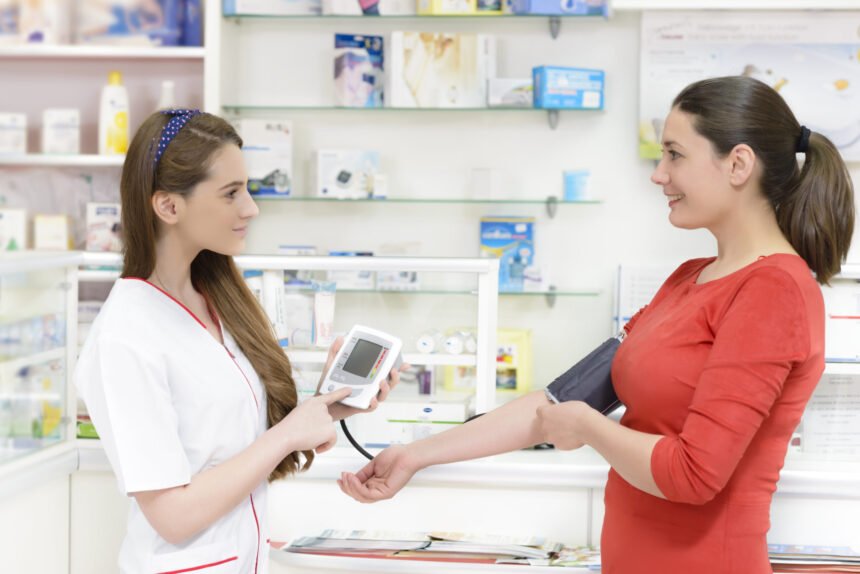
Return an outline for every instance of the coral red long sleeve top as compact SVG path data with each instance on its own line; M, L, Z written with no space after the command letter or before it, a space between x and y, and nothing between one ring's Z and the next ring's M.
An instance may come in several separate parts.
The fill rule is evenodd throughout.
M774 254L719 279L697 285L699 273L713 258L686 261L667 279L653 300L626 325L628 336L618 350L612 366L613 383L627 410L620 424L642 432L663 435L652 452L651 472L665 500L633 487L611 469L606 489L602 549L604 574L770 574L766 543L770 505L790 438L824 369L824 308L821 292L803 259L791 254Z

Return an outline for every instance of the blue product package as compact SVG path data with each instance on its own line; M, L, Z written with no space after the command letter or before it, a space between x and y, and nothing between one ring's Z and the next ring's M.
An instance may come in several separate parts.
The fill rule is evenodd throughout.
M523 292L525 269L534 263L534 227L535 219L531 217L501 217L482 217L480 227L480 241L481 257L495 257L500 259L499 277L499 292Z
M516 14L566 15L585 16L598 16L609 17L609 6L607 0L510 0L511 11Z
M534 107L546 109L589 109L602 110L604 105L604 74L602 70L544 66L533 68L534 100Z
M374 108L383 107L384 93L383 36L376 36L345 34L335 34L335 51L334 72L336 105L345 107Z
M132 1L116 1L103 5L83 5L78 16L79 36L86 43L98 42L120 38L148 37L151 44L159 46L175 46L180 44L182 15L185 0L157 0L145 1L136 0Z
M202 20L202 11L201 0L184 0L184 4L182 25L181 44L184 46L202 46L203 35Z

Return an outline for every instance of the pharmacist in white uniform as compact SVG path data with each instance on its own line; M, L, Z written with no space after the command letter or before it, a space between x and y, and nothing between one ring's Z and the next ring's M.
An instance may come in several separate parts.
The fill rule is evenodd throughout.
M125 573L187 572L261 574L268 571L268 535L266 523L266 482L308 467L315 455L332 447L336 436L332 422L358 412L335 402L349 395L349 390L311 398L299 404L289 362L275 339L267 317L243 281L231 258L242 251L249 223L259 212L247 189L247 175L241 152L242 140L225 120L194 110L172 110L151 115L135 135L126 158L121 180L124 268L92 328L78 362L75 379L122 490L132 498L126 537L120 553L120 570ZM377 398L382 401L399 376L393 372Z

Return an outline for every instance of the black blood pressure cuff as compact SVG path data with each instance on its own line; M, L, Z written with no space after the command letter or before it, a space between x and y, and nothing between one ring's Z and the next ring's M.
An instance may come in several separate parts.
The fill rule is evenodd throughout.
M561 403L571 401L583 401L603 414L608 414L620 407L621 403L616 394L611 379L611 372L612 362L616 352L624 337L624 331L618 336L607 340L547 386L545 390L546 395L553 403Z

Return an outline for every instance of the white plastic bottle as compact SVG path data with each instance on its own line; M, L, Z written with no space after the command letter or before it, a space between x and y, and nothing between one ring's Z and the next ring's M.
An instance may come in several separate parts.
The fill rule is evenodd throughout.
M176 108L175 91L175 85L173 81L169 80L164 80L162 83L160 96L156 111Z
M122 84L122 76L120 72L114 71L109 74L108 84L102 88L100 105L99 128L99 153L105 155L121 155L127 152L129 141L129 103L128 92Z

